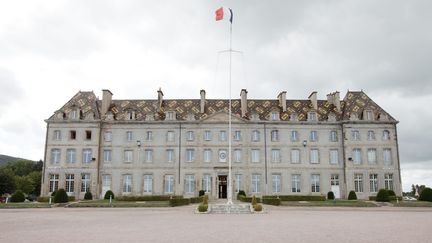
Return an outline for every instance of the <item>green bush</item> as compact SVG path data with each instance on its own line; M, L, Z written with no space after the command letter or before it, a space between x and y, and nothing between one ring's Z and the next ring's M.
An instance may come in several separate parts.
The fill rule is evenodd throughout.
M281 199L279 198L269 198L263 197L262 201L264 205L265 204L277 206L279 206L281 203Z
M246 197L246 195L245 191L241 190L240 190L237 195L237 199L240 200L240 196L242 196Z
M18 190L14 192L11 197L10 202L23 202L25 201L25 197L24 193L20 190Z
M329 191L327 194L327 199L330 200L334 200L335 198L333 191Z
M104 198L105 199L110 199L110 195L113 200L114 198L114 193L110 190L109 190L105 193Z
M256 205L257 203L256 197L254 194L252 197L251 203L252 205Z
M61 188L56 192L56 193L54 197L54 203L67 203L69 199L67 194L65 190Z
M57 190L55 190L51 193L51 197L53 197L54 199L56 192L57 194Z
M209 201L208 196L209 195L204 195L203 198L203 204L208 204L208 199Z
M204 190L200 190L199 193L199 197L203 196L204 194L205 196L205 191Z
M93 198L92 194L89 190L88 192L86 192L84 196L84 200L92 200Z
M396 197L396 195L394 191L392 190L387 190L389 196L393 196Z
M427 201L432 202L432 189L427 187L423 189L419 197L419 200L422 201Z
M376 199L377 202L388 202L390 201L388 191L385 189L380 189L377 194Z
M247 202L251 203L252 201L252 197L246 197L242 195L240 195L239 198L239 200L243 202ZM256 202L259 203L261 202L261 199L260 198L256 198Z
M169 203L171 207L186 205L189 205L190 203L190 199L188 198L173 198L169 200Z
M179 196L163 195L132 195L130 196L125 196L117 197L116 200L119 201L169 201L172 197L172 199L176 199L183 198L183 196Z
M207 212L208 208L208 204L202 204L198 206L198 211L201 212Z
M253 204L254 211L260 212L261 210L262 212L262 208L263 208L261 204L255 204L254 206Z
M348 200L357 200L357 197L355 191L351 190L349 193L348 198Z
M195 203L199 203L203 202L203 196L199 197L190 198L190 203L195 204Z
M68 196L68 200L69 202L74 201L75 201L75 197L73 196Z
M376 196L369 196L369 200L372 201L376 201Z
M326 199L326 197L325 196L317 195L281 195L277 196L263 196L263 198L280 198L281 201L325 201Z

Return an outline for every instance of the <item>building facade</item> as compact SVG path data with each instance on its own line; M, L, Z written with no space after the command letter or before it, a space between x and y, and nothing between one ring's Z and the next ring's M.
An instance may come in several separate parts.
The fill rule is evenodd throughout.
M338 198L346 198L352 189L361 200L375 195L382 188L390 189L401 195L401 185L396 120L379 106L362 91L356 92L348 91L342 101L338 92L328 94L326 100L318 100L315 91L306 100L287 100L285 91L280 93L276 99L256 100L247 98L247 91L243 89L239 99L232 99L232 134L228 134L228 116L229 100L207 99L205 91L201 90L199 99L164 100L162 90L157 91L157 99L145 100L113 100L110 90L103 90L102 100L98 99L93 92L79 92L47 120L46 148L42 184L42 195L47 195L59 188L64 188L71 197L83 198L86 191L91 191L96 198L102 197L107 190L112 190L115 195L181 195L194 198L202 189L212 198L226 198L229 153L228 148L229 135L232 140L231 154L233 191L243 190L249 195L325 195L332 190Z

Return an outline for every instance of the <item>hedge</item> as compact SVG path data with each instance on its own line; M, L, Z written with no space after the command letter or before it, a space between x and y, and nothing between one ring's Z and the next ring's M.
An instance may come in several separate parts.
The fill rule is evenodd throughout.
M262 201L264 205L265 204L277 206L279 206L281 203L281 199L279 198L267 198L263 197Z
M281 201L325 201L326 199L326 197L322 195L281 195L277 196L263 196L263 200L265 198L280 198Z
M190 203L194 204L195 203L199 203L203 202L203 200L204 196L202 196L198 197L190 198Z
M239 200L243 202L247 202L251 203L252 201L252 197L246 197L242 195L240 195L239 198ZM259 203L261 203L261 198L256 198L256 202Z
M172 198L174 199L170 199L169 202L170 206L173 207L187 205L191 204L190 203L190 199L188 198Z
M183 196L179 196L163 195L133 195L129 196L121 196L116 198L117 201L168 201L172 198L173 199L179 199L183 198Z

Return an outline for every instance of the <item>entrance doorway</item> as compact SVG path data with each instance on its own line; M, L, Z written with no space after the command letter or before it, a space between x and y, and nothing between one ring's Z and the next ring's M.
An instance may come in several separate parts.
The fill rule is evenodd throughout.
M227 176L225 175L220 175L219 177L218 175L219 186L218 184L219 194L219 198L227 198Z

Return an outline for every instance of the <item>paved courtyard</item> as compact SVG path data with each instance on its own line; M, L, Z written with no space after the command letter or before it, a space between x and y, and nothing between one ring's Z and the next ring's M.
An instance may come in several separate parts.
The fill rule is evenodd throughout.
M172 208L74 208L30 209L6 209L0 210L0 242L321 242L432 242L432 210L427 208L393 208L389 207L375 208L336 208L280 207L266 206L267 212L262 214L246 215L200 215L194 214L194 206Z

